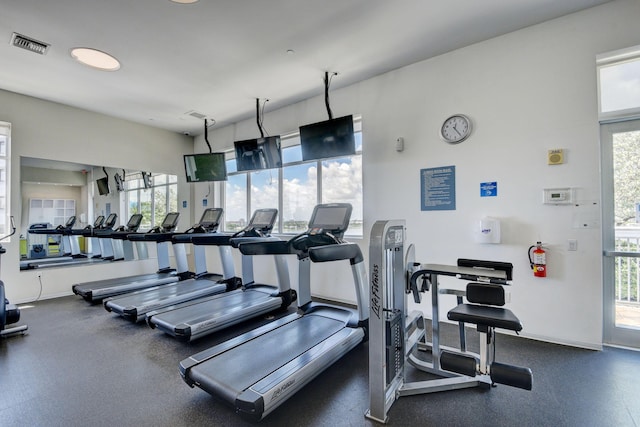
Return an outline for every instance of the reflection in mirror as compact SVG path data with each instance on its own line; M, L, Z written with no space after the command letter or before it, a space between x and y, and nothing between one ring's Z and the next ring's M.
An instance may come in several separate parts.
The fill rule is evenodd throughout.
M96 222L101 217L117 216L117 223L108 225L114 228L125 226L132 215L140 213L144 216L139 230L144 231L153 227L156 221L161 221L167 211L177 211L177 176L146 172L146 186L142 172L114 168L25 157L21 157L21 186L22 204L20 238L20 256L21 270L57 266L67 266L116 258L122 253L125 260L135 257L134 252L120 249L115 239L95 238L91 231L96 227L106 228ZM146 257L146 251L141 248L139 255ZM75 222L70 221L75 216Z

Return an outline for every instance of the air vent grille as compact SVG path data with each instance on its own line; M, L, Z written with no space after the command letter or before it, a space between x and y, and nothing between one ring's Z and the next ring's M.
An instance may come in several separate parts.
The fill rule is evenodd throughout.
M188 115L202 120L207 118L207 116L206 115L193 110L188 112L184 114L186 114Z
M14 46L42 55L46 54L50 46L49 44L25 36L17 33L13 33L10 44Z

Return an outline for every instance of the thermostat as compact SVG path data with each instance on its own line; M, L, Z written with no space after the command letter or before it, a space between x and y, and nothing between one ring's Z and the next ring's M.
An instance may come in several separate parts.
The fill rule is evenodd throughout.
M543 204L573 204L573 190L570 188L555 188L553 189L543 189Z

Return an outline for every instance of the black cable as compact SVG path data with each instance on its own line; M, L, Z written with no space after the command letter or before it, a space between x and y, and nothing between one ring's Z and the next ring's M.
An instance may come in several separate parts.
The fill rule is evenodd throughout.
M330 107L329 96L329 87L330 83L329 78L329 74L327 70L325 73L324 79L325 93L325 104L330 121L332 118L333 120L333 115Z
M259 98L256 98L256 122L262 138L264 138L264 132L262 126L261 115L260 106L260 102Z
M264 122L264 110L267 102L269 102L269 99L265 99L263 103L261 112L260 117L260 127L264 133L269 134L269 132L266 132L264 129L263 120ZM264 135L263 136L264 138Z
M333 115L330 107L329 96L329 89L331 82L332 78L338 74L339 73L333 72L330 77L328 71L326 71L324 76L325 94L325 103L328 114L330 120L333 119Z
M207 118L205 118L204 121L204 133L205 141L209 149L209 153L212 153L212 149L208 139L208 133Z

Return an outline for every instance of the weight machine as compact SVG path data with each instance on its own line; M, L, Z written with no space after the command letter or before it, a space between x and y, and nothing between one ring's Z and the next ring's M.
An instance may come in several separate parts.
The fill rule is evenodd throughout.
M390 407L399 397L474 387L489 387L497 383L532 390L532 375L530 369L494 362L495 353L490 344L495 340L495 327L519 332L523 327L512 311L497 306L505 304L503 286L511 279L512 266L508 263L461 259L456 266L416 263L413 244L404 252L405 222L401 220L385 220L375 222L371 232L370 249L369 381L370 407L364 416L385 424ZM448 313L448 318L460 324L461 349L441 346L439 334L439 293L458 295L458 305ZM431 290L432 320L432 342L427 342L424 315L417 310L407 314L407 295L412 294L416 302L420 302L421 293ZM466 351L464 323L476 324L480 334L480 356ZM440 290L438 280L439 275L454 277L473 282L468 284L466 293ZM435 375L440 378L407 383L405 375L406 361L419 370ZM417 354L421 351L431 352L431 362L427 362ZM464 295L470 303L461 303Z

